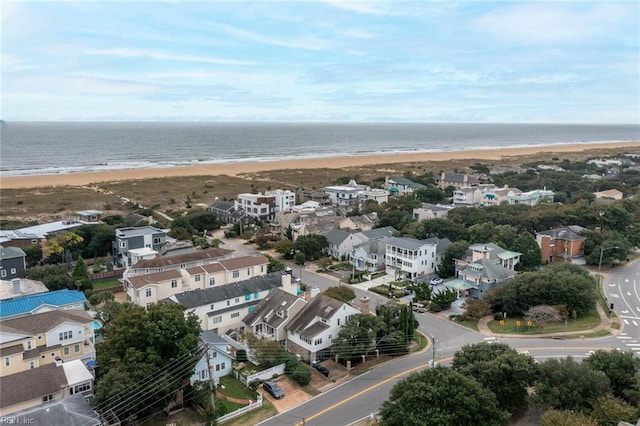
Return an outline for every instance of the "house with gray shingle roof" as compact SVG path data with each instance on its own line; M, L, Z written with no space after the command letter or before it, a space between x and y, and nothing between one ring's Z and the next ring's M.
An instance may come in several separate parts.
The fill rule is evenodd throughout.
M459 188L469 186L477 186L482 182L475 176L461 173L443 172L440 177L435 179L438 187L443 190L448 187Z
M194 372L190 379L192 386L196 381L209 382L212 378L215 385L219 385L219 379L232 373L233 358L228 351L228 345L227 341L213 331L205 330L200 333L200 345L205 346L205 352L198 361L194 369Z
M470 245L463 259L455 259L456 280L446 282L447 286L461 291L471 297L482 298L489 289L501 287L516 275L515 267L519 262L521 253L509 251L493 243L479 243Z
M292 319L286 327L287 333L286 346L289 352L298 354L303 359L311 361L327 359L330 354L330 348L333 339L337 337L338 333L352 315L360 313L359 310L346 303L319 293Z
M5 280L10 280L21 277L22 272L26 269L26 254L20 247L4 247L0 246L0 279Z
M439 204L423 203L421 207L413 209L413 218L419 221L432 219L437 218L441 218L443 219L447 217L448 213L455 206L451 205L443 205Z
M273 272L261 276L257 276L237 282L223 285L218 285L204 289L198 289L175 294L164 300L169 303L178 303L186 308L185 313L192 312L200 319L200 323L203 330L212 330L221 335L230 330L236 330L243 331L244 327L242 319L255 310L257 305L273 291L277 288L282 288L286 292L296 295L298 291L297 284L292 282L290 275L282 272Z
M581 265L585 265L584 252L584 244L587 239L579 234L586 228L578 226L566 226L544 231L536 232L536 241L540 247L542 260L543 263L553 263L566 262Z
M415 190L426 188L425 185L411 181L411 180L404 177L391 177L391 178L387 176L385 179L384 188L389 191L393 195L398 196L402 196L412 194Z
M285 291L280 288L277 288L269 294L255 307L254 311L248 314L244 317L243 322L250 331L257 337L279 342L283 342L286 338L286 332L285 328L289 321L307 304L306 300Z
M332 229L326 234L327 242L328 240L327 254L333 258L339 260L345 260L353 250L354 245L360 244L366 240L366 237L361 233L354 233L345 231L341 229Z

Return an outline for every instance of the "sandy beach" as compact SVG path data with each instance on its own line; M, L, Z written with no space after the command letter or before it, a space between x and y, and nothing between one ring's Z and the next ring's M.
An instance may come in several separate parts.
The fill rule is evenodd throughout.
M476 161L497 161L510 157L529 155L540 153L554 153L579 152L588 150L629 148L631 152L640 153L640 142L622 142L618 143L602 143L542 146L488 150L470 150L466 151L352 156L312 159L307 159L210 165L200 165L185 167L134 169L101 172L5 177L0 180L0 188L8 189L90 185L94 183L169 177L194 176L217 176L224 175L235 176L273 170L332 168L339 169L357 166L435 161L461 160L468 159Z

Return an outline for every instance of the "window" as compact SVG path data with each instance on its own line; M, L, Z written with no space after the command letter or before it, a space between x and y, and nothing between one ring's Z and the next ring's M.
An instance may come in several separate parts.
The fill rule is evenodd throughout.
M44 396L42 399L43 403L46 402L53 400L53 394L51 394Z
M264 272L264 265L260 265L260 271L261 273Z
M234 270L232 274L233 278L238 278L240 274L239 275L239 270Z
M2 277L6 277L7 275L7 271L3 269L3 270L0 271L0 276Z
M248 295L245 295L245 300L249 300L251 299L251 295L250 294L246 294Z
M224 370L226 366L226 364L227 363L223 362L221 364L221 369Z
M34 245L38 244L38 240L36 239L32 239L31 242L32 245Z
M151 297L152 295L152 290L149 288L148 287L145 291L146 298L147 297Z
M177 280L173 279L172 281L171 279L171 288L177 288Z
M210 277L209 280L209 286L214 286L215 284L215 279L214 277Z
M35 361L30 361L29 363L29 367L30 369L34 369L35 367Z
M126 241L122 241L119 243L119 247L122 248L126 248L126 245L127 247Z
M27 350L33 349L32 348L32 342L33 341L29 340L26 342Z
M210 307L211 310L214 310L214 304L211 304Z
M199 370L199 380L206 380L207 378L206 370L202 369L204 370Z
M71 339L73 337L72 335L73 331L67 331L59 333L59 341Z
M240 299L239 298L235 298L235 303L239 303L240 301Z
M340 326L340 318L338 318L337 321L337 325Z
M254 297L256 300L259 296L259 293L257 292L254 293Z
M201 275L195 275L195 282L200 282L201 280Z
M254 306L250 306L249 308L248 306L248 311L249 313L254 312L255 308Z
M322 338L318 338L320 339L316 339L314 342L314 345L318 345L322 344L322 340L323 342Z
M157 237L153 239L153 243L156 244L156 245L161 243L161 239L158 237Z
M65 347L63 351L64 355L67 356L70 354L70 349L69 347Z
M146 305L146 309L148 309L152 306L150 305L153 305L153 302L147 302Z
M250 276L251 274L251 269L249 268L247 268L247 275Z
M217 352L213 351L210 356L210 358L216 358L217 356Z
M227 306L230 306L230 300L227 300Z
M220 364L216 364L215 369L216 371L220 371Z
M222 322L222 316L215 316L217 317L212 317L212 322L213 324L217 324Z
M231 318L236 318L240 316L240 313L239 312L235 312L231 314Z
M9 358L8 356L4 358L4 365L8 367L9 365L10 367L10 356Z
M16 274L17 272L16 268L11 268L11 274Z
M90 382L85 382L87 383L84 383L77 385L70 389L70 394L72 394L86 391L91 389L91 385Z
M79 353L80 351L80 346L79 344L75 344L74 347L74 353Z

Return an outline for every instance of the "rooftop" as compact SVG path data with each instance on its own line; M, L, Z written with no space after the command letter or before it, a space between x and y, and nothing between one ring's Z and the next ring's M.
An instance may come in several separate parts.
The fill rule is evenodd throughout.
M17 297L13 299L0 301L0 319L17 315L30 313L44 305L55 307L59 307L71 304L85 303L86 299L84 293L76 290L63 289L60 290Z

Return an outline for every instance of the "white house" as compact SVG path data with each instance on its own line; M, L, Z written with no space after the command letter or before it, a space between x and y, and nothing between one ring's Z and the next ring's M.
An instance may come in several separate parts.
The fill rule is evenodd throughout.
M262 276L258 276L238 282L180 293L170 296L166 301L180 304L186 308L185 313L192 312L200 319L200 324L203 330L212 330L221 335L232 329L243 333L245 329L242 319L255 310L260 301L277 288L281 288L292 294L297 295L298 291L297 283L292 283L290 275L280 272L273 272Z
M402 238L394 237L386 240L386 252L385 257L386 273L395 277L413 280L426 276L434 274L436 267L440 264L442 255L445 249L451 242L447 239L432 238L424 240L419 240L411 238Z
M421 207L413 209L413 218L419 221L432 219L439 218L443 219L447 217L449 211L455 207L452 205L443 205L439 204L423 203Z
M329 244L327 250L328 254L335 259L341 260L346 259L353 250L354 246L366 241L368 239L361 233L352 233L339 229L332 229L325 235Z
M525 192L518 194L507 196L508 204L523 204L527 205L532 206L539 204L543 202L553 202L554 196L554 192L550 190L543 189L541 190L536 190Z
M362 197L361 193L363 189L358 186L328 186L323 188L323 191L327 194L332 205L342 207L349 211L359 208Z
M453 191L453 206L478 206L482 202L483 198L483 193L482 188L476 186L472 187L469 186L465 187L458 188Z
M346 323L351 316L361 311L345 303L319 293L292 319L287 327L287 335L286 346L288 351L298 354L302 358L310 361L326 359L330 354L330 347L334 338L337 337L339 331Z
M259 303L255 308L255 310L244 317L243 321L247 328L257 337L284 343L286 336L286 326L289 322L306 304L306 300L283 290L280 288L276 288Z
M228 343L214 332L205 330L201 332L200 337L201 345L205 346L205 352L199 360L194 369L194 372L190 379L191 385L199 381L208 382L211 378L217 387L220 378L232 373L232 365L233 359L228 350Z

